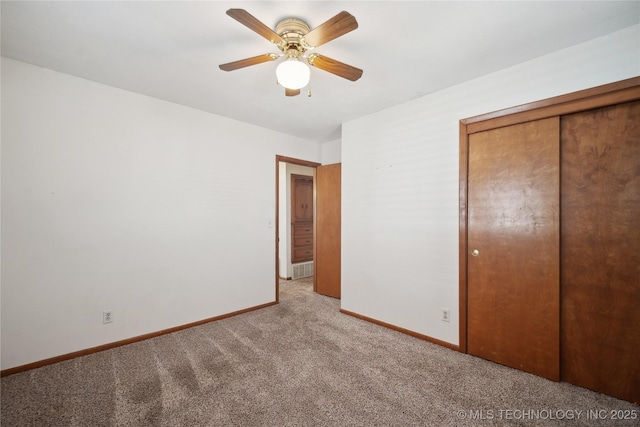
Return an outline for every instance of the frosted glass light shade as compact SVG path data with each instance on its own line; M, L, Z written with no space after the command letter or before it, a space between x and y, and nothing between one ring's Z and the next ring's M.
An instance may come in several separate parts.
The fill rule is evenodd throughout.
M277 82L286 88L294 90L303 88L309 83L310 75L310 70L308 66L296 58L290 58L279 64L276 70Z

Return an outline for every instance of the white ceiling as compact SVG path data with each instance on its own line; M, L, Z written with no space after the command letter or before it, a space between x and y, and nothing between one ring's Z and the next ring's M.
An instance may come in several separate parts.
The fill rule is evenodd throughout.
M339 139L341 123L542 55L640 23L640 1L439 2L435 1L256 1L175 1L171 2L139 1L11 2L1 2L2 55L69 74L320 142ZM312 29L344 9L356 17L360 28L315 49L318 53L363 69L363 77L355 83L312 67L311 96L284 97L284 89L275 83L276 63L270 62L230 72L220 71L219 64L278 50L275 46L225 14L228 8L243 8L273 29L282 18L295 17L305 20Z

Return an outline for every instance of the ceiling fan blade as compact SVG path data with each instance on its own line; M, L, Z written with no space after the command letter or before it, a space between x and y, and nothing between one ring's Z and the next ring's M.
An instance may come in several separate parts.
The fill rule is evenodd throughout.
M351 81L357 81L362 75L364 71L360 69L341 62L318 54L313 54L309 56L308 61L309 65L311 65L328 72Z
M285 96L296 96L300 94L302 90L298 89L291 89L285 88Z
M269 54L265 54L232 62L220 65L219 64L219 68L224 71L231 71L242 68L266 62L272 61L278 58L279 56L275 54L271 53Z
M354 16L344 10L314 29L304 36L304 40L309 46L316 47L326 43L358 28L358 24Z
M280 36L267 26L243 9L230 9L225 13L258 34L274 43L282 43L285 41Z

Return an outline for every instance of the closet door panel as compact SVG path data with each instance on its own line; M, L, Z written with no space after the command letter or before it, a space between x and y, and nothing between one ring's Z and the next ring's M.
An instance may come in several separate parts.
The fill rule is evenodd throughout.
M469 353L509 366L555 380L559 379L559 172L559 119L555 117L477 133L469 136L468 195L468 304L467 341Z
M561 362L562 380L623 399L640 403L640 101L563 116L561 120L562 156L561 171L562 206L561 253L562 306Z

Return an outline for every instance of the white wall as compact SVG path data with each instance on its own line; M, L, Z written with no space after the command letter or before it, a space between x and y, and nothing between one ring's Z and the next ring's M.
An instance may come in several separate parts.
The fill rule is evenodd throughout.
M275 297L274 245L275 241L275 154L320 162L319 144L199 111L3 58L2 63L2 369L168 328L274 301ZM113 309L115 322L102 325L102 310Z
M362 118L343 124L342 143L342 308L454 344L458 344L458 285L458 244L459 120L465 118L640 75L640 27L636 26L545 56ZM450 308L452 319L450 323L440 321L441 308Z
M324 165L339 163L341 162L342 148L341 139L333 141L326 142L321 144L321 163Z

